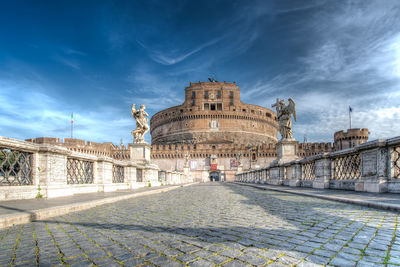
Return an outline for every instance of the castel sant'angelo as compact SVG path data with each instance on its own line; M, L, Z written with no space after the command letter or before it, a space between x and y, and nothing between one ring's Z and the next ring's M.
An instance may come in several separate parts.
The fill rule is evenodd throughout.
M219 82L212 79L208 82L191 83L185 90L185 102L181 105L172 107L158 112L151 118L150 127L152 146L151 158L162 169L182 169L187 166L196 180L232 180L235 172L239 170L254 169L264 166L268 166L277 156L278 128L277 115L273 110L255 105L243 103L240 98L240 88L235 83ZM335 143L337 138L340 143L335 144L327 143L307 143L297 144L296 156L304 157L354 146L367 141L368 129L351 129L347 132L342 132L335 133Z
M240 98L240 89L235 83L219 82L211 78L208 82L191 83L185 90L185 100L183 104L160 111L153 116L150 121L151 147L151 161L157 165L162 170L189 170L194 181L229 181L234 179L234 174L238 171L261 168L267 166L277 158L278 128L277 113L271 109L255 105L243 103ZM350 129L346 131L339 131L334 134L334 143L296 143L295 153L300 158L312 156L325 152L340 150L356 146L368 140L368 129ZM129 159L129 149L123 145L119 146L108 143L98 143L77 139L64 138L63 142L58 138L40 137L26 140L36 143L46 143L63 146L71 150L90 154L107 156L117 159Z

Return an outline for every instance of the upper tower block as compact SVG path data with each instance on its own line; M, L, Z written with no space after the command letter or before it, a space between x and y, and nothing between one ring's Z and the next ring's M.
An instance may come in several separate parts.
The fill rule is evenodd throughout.
M187 108L192 108L196 110L202 110L206 111L211 110L226 111L235 109L233 108L240 103L240 89L235 83L221 82L203 82L193 83L191 82L189 86L185 88L185 101L183 105Z

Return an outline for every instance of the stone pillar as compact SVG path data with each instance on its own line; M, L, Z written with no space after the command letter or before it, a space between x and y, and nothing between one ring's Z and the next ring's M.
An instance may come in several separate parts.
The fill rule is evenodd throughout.
M37 168L38 174L37 176L42 190L41 193L48 198L62 196L72 195L74 193L69 193L65 188L67 185L67 157L71 152L65 148L48 145L41 145L38 154L37 153L38 158L37 162L38 164Z
M99 157L96 165L96 169L94 165L94 167L96 172L96 178L95 183L99 185L99 186L103 186L106 191L106 187L112 184L112 178L113 172L112 174L113 167L112 158L106 157Z
M67 185L67 156L71 153L65 148L58 147L47 145L41 145L38 154L38 164L39 182L40 184L52 186L57 185Z
M275 166L270 168L270 179L269 183L275 185L281 185L280 173L280 169L282 169L278 166Z
M301 184L301 178L302 174L301 165L297 160L292 166L291 171L291 178L289 181L289 186L294 187L299 187Z
M387 147L384 147L384 144L380 144L378 140L377 142L378 147L374 149L370 150L363 151L360 153L361 161L361 179L356 182L355 189L357 191L362 191L378 193L388 192L388 151Z
M145 182L145 186L148 186L149 182L152 186L156 186L160 185L159 181L158 180L158 172L159 170L157 166L152 164L148 166L147 165L145 169L143 169L143 182Z
M126 181L131 189L137 188L136 179L136 168L134 165L130 164L124 168L124 174Z
M170 185L171 183L172 185L171 178L171 172L170 171L166 171L166 175L165 173L166 177L166 184Z
M130 157L132 161L150 162L150 157L151 147L149 144L145 143L137 143L139 144L133 143L135 144L128 144L128 147L130 151Z
M325 189L329 188L329 185L331 177L331 160L324 156L322 158L318 159L315 160L315 178L312 185L313 188Z

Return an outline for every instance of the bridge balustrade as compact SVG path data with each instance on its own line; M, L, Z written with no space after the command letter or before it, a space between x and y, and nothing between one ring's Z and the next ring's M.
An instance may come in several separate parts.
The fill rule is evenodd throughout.
M396 137L389 139L382 139L368 142L353 148L327 153L316 155L311 157L284 163L284 164L269 166L262 169L242 172L235 175L235 181L240 182L273 184L279 185L309 187L325 189L335 189L350 190L381 193L386 192L400 193L400 137Z

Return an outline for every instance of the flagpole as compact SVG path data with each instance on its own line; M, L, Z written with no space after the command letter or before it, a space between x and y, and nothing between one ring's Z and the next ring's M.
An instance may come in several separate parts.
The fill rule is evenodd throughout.
M72 111L71 118L71 139L73 139L73 113Z
M351 129L351 112L352 110L350 106L349 107L349 129Z

